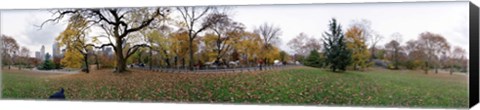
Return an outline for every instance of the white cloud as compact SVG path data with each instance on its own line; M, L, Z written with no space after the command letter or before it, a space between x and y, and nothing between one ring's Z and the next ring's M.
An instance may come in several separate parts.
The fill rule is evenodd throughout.
M57 37L64 29L66 25L64 22L54 23L49 23L45 24L42 28L38 27L46 20L50 18L52 14L45 10L8 10L1 12L1 32L6 35L14 37L16 39L20 46L24 46L30 49L31 53L29 55L34 56L35 51L39 51L42 45L46 46L45 47L47 52L51 53L52 49L52 45L54 41L55 37Z

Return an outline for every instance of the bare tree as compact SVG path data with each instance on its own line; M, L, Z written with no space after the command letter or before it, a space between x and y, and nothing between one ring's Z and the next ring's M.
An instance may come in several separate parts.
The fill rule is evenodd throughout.
M321 44L319 40L320 39L316 39L313 37L308 37L305 33L301 33L294 38L290 40L287 44L290 48L294 50L296 54L306 56L310 51L315 50L320 50L321 48Z
M385 45L385 49L386 49L390 51L391 59L392 60L394 61L394 69L399 69L398 65L399 65L398 59L400 51L402 50L402 46L401 48L400 43L395 40L391 40L390 42Z
M407 62L408 64L406 65L408 69L414 69L419 66L419 65L414 62L424 61L425 55L424 50L422 46L420 46L420 43L416 40L410 40L406 42L406 44L403 49L404 49L404 51L407 55Z
M213 20L220 20L218 19L204 19L205 17L209 15L209 13L216 9L212 7L177 7L177 10L180 12L184 26L188 32L189 39L188 43L189 47L189 55L190 59L189 64L189 69L193 71L194 57L193 42L198 36L198 34L206 30L216 22L216 21Z
M450 74L452 74L454 70L453 69L453 65L459 65L459 63L464 62L462 61L466 59L465 55L466 53L465 49L464 49L460 47L456 46L451 53L452 65L450 69L451 69L450 72ZM460 64L461 66L463 65L461 64Z
M15 39L12 37L4 35L1 35L1 46L2 60L2 64L7 64L8 65L8 69L10 69L12 64L14 63L14 58L17 53L18 55L19 46ZM3 65L2 66L3 69Z
M401 45L403 38L402 40L402 35L398 32L393 33L391 35L391 39L396 41L400 43Z
M435 49L436 50L434 55L436 56L435 63L436 61L435 68L435 73L439 74L438 73L439 66L440 67L444 66L444 63L441 62L441 57L446 55L447 53L450 49L451 48L450 45L443 36L437 34L437 35L434 41Z
M321 41L320 40L313 37L310 37L306 43L305 46L305 50L306 48L308 52L309 51L315 50L320 51L322 47Z
M449 72L451 76L452 75L454 70L454 67L453 69L455 62L453 56L453 50L448 50L448 52L447 50L443 56L442 55L441 61L444 66L444 67L441 68L449 68Z
M428 32L425 32L420 34L419 43L425 51L424 51L426 55L425 54L426 59L425 66L425 74L428 74L428 69L432 66L436 69L436 73L438 73L438 65L439 57L447 51L450 47L448 43L444 37L440 35Z
M273 25L272 24L264 23L254 30L254 34L255 33L259 34L262 40L263 46L262 45L262 50L264 50L266 52L270 49L274 47L273 46L280 42L279 36L283 33L282 32L280 28ZM265 56L263 59L264 63L264 65L266 65L269 59L268 60ZM270 54L272 53L264 53L266 54Z
M218 61L226 55L228 51L232 50L233 48L233 44L228 42L235 39L235 37L239 37L240 34L244 32L245 27L241 23L233 21L226 13L227 12L214 12L216 13L209 14L206 19L207 19L207 22L211 22L212 26L210 28L215 34L216 36L214 49L213 49L216 53L216 59L214 60Z
M362 38L364 41L368 41L368 39L376 39L372 37L377 37L373 34L375 33L373 29L371 27L371 23L372 25L371 21L370 21L366 19L362 19L360 20L354 20L350 27L356 27L360 29L361 30ZM374 41L370 41L372 42L367 42L371 44L375 43L375 41Z
M384 37L382 35L378 34L375 34L371 36L368 41L370 42L370 46L372 57L370 58L375 59L377 58L375 51L376 53L376 47L377 43L383 39Z
M148 47L149 45L145 43L134 42L130 42L131 37L130 34L138 31L145 28L153 22L160 19L165 17L169 12L169 8L125 8L121 9L113 8L109 8L107 9L72 9L60 10L52 11L55 17L51 19L46 20L40 27L49 22L56 22L60 21L63 17L70 17L70 15L79 14L83 16L88 23L87 27L96 26L102 28L105 32L109 42L107 43L102 43L99 47L93 44L89 44L89 46L93 46L97 48L102 48L106 46L110 46L114 48L117 63L116 72L121 73L126 71L126 60L141 47Z
M289 47L290 48L295 51L296 54L302 55L306 55L307 53L307 51L305 51L304 47L308 39L307 35L305 33L301 33L294 38L290 40L287 44Z
M358 27L360 30L362 35L361 35L365 42L366 40L366 44L369 45L371 52L371 59L376 59L377 57L375 51L376 53L376 47L378 43L379 42L384 38L383 36L377 33L371 28L371 24L372 24L370 20L365 19L362 19L358 20L354 20L352 24L351 23L351 27Z
M24 47L22 47L19 53L19 56L25 57L29 57L30 51L28 48Z
M19 52L18 56L21 57L17 60L23 64L20 65L25 66L29 64L28 62L30 55L29 57L30 50L28 48L24 47L22 47ZM19 66L19 70L20 69L23 67Z
M417 42L414 40L410 40L408 41L407 41L405 46L404 49L407 54L407 56L411 56L409 55L411 54L418 49L416 49L417 47Z

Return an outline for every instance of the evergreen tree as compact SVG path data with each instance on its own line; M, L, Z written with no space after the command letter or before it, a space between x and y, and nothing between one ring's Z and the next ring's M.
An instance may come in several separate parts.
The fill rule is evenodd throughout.
M48 70L55 69L56 65L55 67L55 63L50 60L50 56L51 57L49 53L46 53L45 58L45 60L39 69L44 70Z
M307 66L318 67L322 67L322 62L319 52L315 50L312 50L309 55L305 60L305 65Z
M347 48L343 33L341 29L341 25L337 24L337 20L333 18L330 22L329 27L329 31L331 32L325 32L324 35L324 43L323 43L325 48L324 51L326 59L326 66L328 66L334 73L338 70L343 71L345 71L347 66L351 63L351 53Z

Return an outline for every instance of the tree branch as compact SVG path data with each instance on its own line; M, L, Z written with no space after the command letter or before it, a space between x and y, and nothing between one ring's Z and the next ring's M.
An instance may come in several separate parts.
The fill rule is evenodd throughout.
M137 44L139 45L135 45L130 48L127 50L127 54L125 58L124 56L124 60L128 59L131 55L137 51L140 47L147 47L151 49L151 46L150 46L146 44Z
M161 10L157 8L154 14L147 20L142 22L140 26L136 27L135 27L128 29L124 28L126 29L124 33L121 33L123 34L119 36L124 37L130 33L133 32L137 31L147 26L154 20L155 20L156 17L160 16L164 17L165 15L159 11Z
M46 21L42 22L40 26L37 25L33 25L40 28L38 30L42 29L42 28L46 23L50 22L54 22L56 23L60 21L64 16L68 14L76 13L79 11L77 10L71 10L63 11L63 12L59 10L55 11L57 12L53 12L53 16L54 15L58 14L56 13L60 14L56 17L51 19L47 19Z
M104 21L108 23L108 24L115 25L115 23L109 20L103 15L99 9L92 9L91 11L97 15L98 15L98 16L100 19L100 21Z
M109 44L103 44L100 46L96 46L93 44L86 44L85 47L89 47L90 46L98 49L102 49L103 47L110 46L114 47L115 46L111 43L107 43Z

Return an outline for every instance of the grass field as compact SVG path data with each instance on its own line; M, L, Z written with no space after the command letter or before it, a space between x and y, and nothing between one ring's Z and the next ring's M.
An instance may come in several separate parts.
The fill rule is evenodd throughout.
M468 107L468 78L464 75L432 74L425 75L420 72L403 70L399 71L383 70L377 69L364 72L355 72L333 73L326 70L304 67L296 67L288 69L268 71L255 73L217 74L178 74L156 73L138 70L134 70L127 74L113 74L108 70L97 70L89 74L75 74L71 75L59 74L43 74L14 70L4 70L2 74L2 98L15 99L46 99L61 87L66 88L65 93L68 100L122 101L189 102L207 103L212 102L220 103L265 104L280 104L321 105L374 106L415 107L443 107L464 108Z

